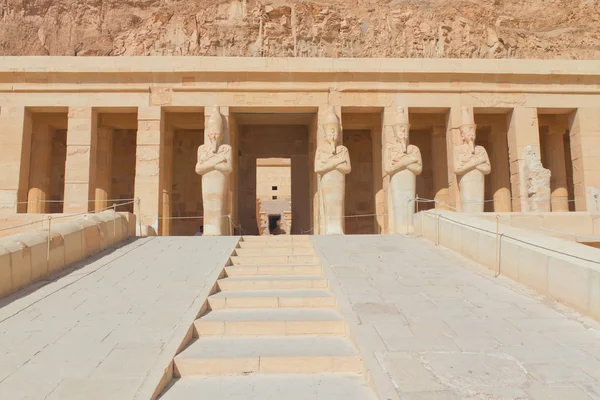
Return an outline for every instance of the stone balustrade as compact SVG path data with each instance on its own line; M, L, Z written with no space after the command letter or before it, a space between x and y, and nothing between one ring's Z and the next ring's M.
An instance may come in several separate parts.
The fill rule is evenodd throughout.
M105 211L98 214L89 214L67 222L53 224L45 228L5 237L0 239L0 298L8 295L31 284L49 277L79 261L120 243L136 234L136 220L134 214L119 212Z
M415 217L415 230L431 241L455 251L472 260L520 283L600 321L600 249L546 235L542 233L501 224L496 225L496 221L489 221L477 216L443 210L419 212Z

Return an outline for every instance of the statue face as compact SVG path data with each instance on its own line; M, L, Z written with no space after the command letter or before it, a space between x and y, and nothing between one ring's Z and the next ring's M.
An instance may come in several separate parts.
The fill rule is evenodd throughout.
M338 143L340 128L337 124L325 124L324 126L326 142L334 146Z
M461 140L462 138L463 143L472 143L475 141L476 131L476 125L474 124L470 124L468 125L464 125L460 126Z
M220 131L217 127L209 125L207 128L207 136L209 143L206 144L208 144L216 151L220 143L222 135Z
M406 145L408 146L410 125L405 123L401 123L394 125L394 135L397 141Z

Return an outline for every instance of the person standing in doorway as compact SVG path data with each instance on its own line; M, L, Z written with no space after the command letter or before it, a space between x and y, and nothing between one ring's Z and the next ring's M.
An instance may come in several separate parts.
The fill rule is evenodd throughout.
M203 225L200 225L199 229L200 230L193 235L195 236L203 236Z

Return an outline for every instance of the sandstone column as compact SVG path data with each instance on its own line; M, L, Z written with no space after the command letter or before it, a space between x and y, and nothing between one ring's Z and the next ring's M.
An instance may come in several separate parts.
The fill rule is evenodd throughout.
M0 175L0 211L12 213L21 213L27 211L27 194L29 181L32 125L31 114L23 107L0 107L0 146L2 153L0 164L2 171Z
M162 200L160 194L160 147L164 134L164 115L162 107L158 106L138 107L138 126L136 150L136 172L134 190L134 197L140 199L140 207L135 207L134 209L138 219L143 225L151 225L157 233L161 232L162 223L159 219L159 207Z
M92 139L92 164L94 168L92 172L94 188L94 196L95 212L100 212L111 206L112 202L109 204L108 200L111 199L112 173L112 150L113 130L108 127L98 127L96 131L97 133Z
M52 149L52 135L53 131L51 127L42 121L33 123L29 183L27 213L47 213L50 207L47 201L51 199L50 191L51 185Z
M583 211L596 212L600 211L600 108L587 107L578 109L569 116L570 132L571 154L573 166L573 177L575 196L575 203L576 211Z
M510 179L509 160L507 134L506 129L502 129L502 126L492 123L489 138L491 151L490 156L491 170L492 168L491 179L491 192L493 193L494 207L494 212L511 212L512 208L511 202Z
M384 151L384 165L385 171L390 177L390 196L389 205L394 209L394 220L389 223L390 233L407 234L414 232L413 220L415 209L414 203L416 184L416 178L423 170L421 153L418 147L409 144L409 134L410 126L408 118L408 111L406 107L398 106L396 120L393 126L393 141L386 144Z
M382 196L383 204L381 207L381 213L383 214L382 223L382 234L387 234L391 233L393 228L390 224L390 221L393 221L395 216L393 207L390 200L391 196L390 177L389 175L385 173L383 162L382 161L381 174L383 175L382 186ZM381 140L380 157L383 161L386 146L393 143L393 131L392 126L396 120L396 110L394 106L389 106L384 108L382 117L381 128ZM380 210L378 207L377 211L379 214Z
M462 144L460 136L461 112L460 104L455 104L450 107L446 117L446 145L448 182L448 203L449 209L456 211L462 211L462 207L458 185L458 180L454 166L454 158L455 146Z
M554 212L569 212L569 207L566 168L564 145L564 137L567 127L553 124L548 127L549 130L545 144L547 157L545 159L548 168L551 172L551 210Z
M383 187L383 183L384 175L382 161L382 146L381 127L371 128L372 146L373 174L373 190L375 197L374 199L375 203L375 233L382 234L384 227L385 215L385 201Z
M91 150L92 137L96 136L97 122L97 112L90 107L79 108L70 106L68 114L67 149L65 172L65 201L63 211L65 213L75 213L86 212L92 209L91 203L87 202L90 198L90 180L91 176L90 172Z
M531 148L539 157L540 151L539 130L537 108L515 107L512 112L507 116L509 153L511 189L513 199L512 204L512 210L515 212L525 212L529 211L527 191L523 184L523 176L522 172L525 165L526 146L531 146Z
M443 126L434 126L432 133L432 150L434 199L440 203L435 203L435 208L447 208L441 204L449 204L448 166L447 151L447 129Z
M351 171L350 159L347 148L342 145L342 129L339 115L340 107L330 106L326 115L319 122L322 132L321 144L317 148L315 158L315 171L318 175L318 188L321 219L321 234L344 234L345 222L345 210L344 206L345 192L345 175Z
M470 107L461 107L460 135L461 139L461 144L454 146L453 162L454 166L454 171L458 179L458 183L462 210L466 212L484 212L485 180L485 176L491 172L491 167L488 154L484 147L475 145L476 137L476 125L474 122L473 109Z
M160 175L162 199L162 217L161 236L170 236L172 231L172 219L169 218L172 216L172 209L171 205L172 201L173 162L173 147L174 133L173 129L170 128L165 130L161 140L160 153L161 160Z

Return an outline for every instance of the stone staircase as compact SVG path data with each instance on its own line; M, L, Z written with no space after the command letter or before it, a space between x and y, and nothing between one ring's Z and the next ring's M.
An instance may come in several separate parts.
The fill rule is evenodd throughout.
M328 289L328 284L308 236L264 236L260 237L243 237L223 272L198 319L194 322L193 335L174 359L174 379L159 398L164 400L205 398L234 400L261 399L326 399L341 398L345 400L376 399L375 393L367 383L368 376L359 353L347 334L347 324L337 309L336 299Z

